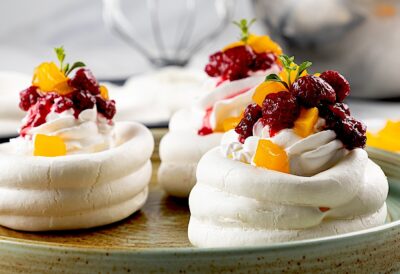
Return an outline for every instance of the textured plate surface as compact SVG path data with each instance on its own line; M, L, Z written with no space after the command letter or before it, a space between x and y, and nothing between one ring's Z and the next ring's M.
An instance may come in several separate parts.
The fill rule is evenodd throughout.
M153 177L149 200L141 211L118 223L100 228L80 231L44 233L26 233L0 228L0 273L44 273L52 271L68 273L265 273L266 271L274 273L309 273L336 272L361 273L396 272L400 270L400 233L400 183L395 179L391 181L390 195L388 199L389 214L387 224L376 228L333 237L278 244L263 247L245 248L193 249L187 239L187 227L189 216L187 201L167 197L156 184L155 176ZM157 154L154 158L154 171L158 168ZM163 132L156 132L156 140L161 136ZM389 160L383 156L383 161Z

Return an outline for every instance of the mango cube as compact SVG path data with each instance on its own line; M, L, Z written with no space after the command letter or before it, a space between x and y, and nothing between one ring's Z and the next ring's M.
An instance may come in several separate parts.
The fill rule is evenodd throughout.
M376 134L370 133L372 132L367 132L367 145L369 146L378 148L390 151L399 152L400 150L400 142L398 141L400 134L400 121L396 122L388 120L384 128Z
M289 162L288 157L285 150L280 147L269 140L261 139L258 143L257 149L253 159L254 164L258 167L261 167L285 173L289 173Z
M34 156L54 157L58 156L62 156L66 155L66 146L64 142L60 137L56 136L49 136L41 134L37 134L35 137L34 144Z
M103 99L108 100L109 98L108 89L103 85L101 85L100 88L100 94Z
M225 119L223 122L223 128L224 132L226 132L230 130L235 128L239 123L241 121L242 117L232 117Z
M248 39L247 43L256 53L271 52L278 56L282 54L282 50L280 46L276 43L268 36L264 35L265 36L259 36L252 34L251 34Z
M287 89L286 88L282 83L270 81L268 81L260 84L256 89L253 95L252 100L258 104L260 106L262 106L264 100L267 95L271 93L277 93L281 91L286 91Z
M294 81L296 77L298 70L298 69L290 72L290 78L289 80L289 75L287 71L286 70L282 70L279 74L280 78L290 86ZM308 75L308 73L306 70L301 73L300 77Z
M35 68L32 84L38 87L45 92L50 92L54 91L62 95L66 94L74 90L68 85L68 78L60 70L54 62L49 63L45 62Z
M293 128L296 134L304 138L314 133L314 127L317 121L318 121L319 113L318 109L315 107L308 109L302 108L300 114L298 118L294 123L294 128Z

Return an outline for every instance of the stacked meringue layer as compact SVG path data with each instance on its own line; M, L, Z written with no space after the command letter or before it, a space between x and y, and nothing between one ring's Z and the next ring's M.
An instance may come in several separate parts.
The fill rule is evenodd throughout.
M150 131L140 124L131 122L121 122L115 124L114 132L116 147L96 153L86 154L70 155L59 157L37 157L14 154L13 142L0 145L0 164L5 172L0 173L0 225L19 230L32 231L59 230L88 228L108 224L122 219L130 215L141 207L146 201L148 194L148 187L152 169L150 159L154 144Z
M351 151L332 167L313 176L306 177L293 175L260 168L224 157L220 148L215 148L203 156L198 165L197 176L198 180L190 195L189 201L191 216L188 230L189 238L192 244L199 247L244 246L264 245L271 243L305 239L339 234L377 226L385 222L387 212L385 201L388 190L387 180L381 169L369 159L366 152L360 148Z
M197 164L200 159L206 152L220 144L224 132L216 132L203 136L199 135L198 131L202 126L203 120L207 109L212 108L211 114L209 118L210 125L214 129L218 127L220 122L227 118L240 115L240 110L250 102L255 87L265 80L265 75L278 72L280 68L275 64L271 69L240 80L230 81L225 81L213 90L208 92L196 101L192 107L178 111L171 119L169 126L169 131L163 138L160 144L160 152L161 164L158 173L158 180L162 187L171 195L179 197L188 197L191 190L196 182L196 170Z

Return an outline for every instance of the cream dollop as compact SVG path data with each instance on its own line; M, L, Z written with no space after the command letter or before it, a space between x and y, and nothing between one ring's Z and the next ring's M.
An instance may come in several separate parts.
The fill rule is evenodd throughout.
M207 92L190 106L175 113L170 120L169 131L162 139L160 145L160 152L161 164L158 173L158 180L162 187L171 195L181 197L188 197L189 193L196 181L195 175L197 164L201 157L209 150L219 145L223 133L215 132L205 136L199 136L198 131L202 126L207 109L212 108L210 119L210 123L213 129L216 129L218 123L229 117L238 116L241 108L251 102L251 98L255 87L265 79L265 75L277 72L280 68L274 65L269 71L251 76L247 78L233 81L226 81L214 88L214 90Z
M191 214L188 233L191 243L200 247L210 247L256 245L334 235L376 226L385 223L386 207L385 201L388 191L388 184L385 176L380 168L368 159L367 153L361 149L355 149L347 153L332 167L312 176L298 176L269 170L229 159L222 155L220 148L214 148L203 156L198 165L197 174L197 182L190 195L189 202Z
M71 109L58 113L51 111L46 118L46 122L41 125L30 129L25 137L19 137L11 141L16 144L16 149L21 152L28 155L32 155L33 141L37 134L41 134L61 137L67 148L67 154L76 154L97 152L109 149L115 146L114 122L106 119L102 115L98 113L96 107L92 109L88 109L81 112L77 118L74 115L74 111Z
M88 228L107 224L121 220L139 209L146 201L148 194L148 186L151 176L152 167L150 160L154 145L153 139L149 130L142 125L132 122L118 122L114 126L115 147L95 153L85 153L55 157L41 157L15 154L15 143L0 144L0 225L19 230L36 231L77 229Z
M291 174L302 176L312 176L333 166L345 156L348 152L341 141L336 138L336 133L332 130L324 130L320 131L325 122L322 118L316 124L316 133L304 138L297 135L293 129L286 129L282 130L272 137L269 136L269 126L263 126L259 120L253 127L253 136L247 137L243 146L239 142L239 135L234 131L227 132L222 139L221 144L221 149L224 156L232 159L241 161L245 163L254 165L253 158L256 152L257 146L260 139L267 139L278 145L285 150L289 158L290 170Z

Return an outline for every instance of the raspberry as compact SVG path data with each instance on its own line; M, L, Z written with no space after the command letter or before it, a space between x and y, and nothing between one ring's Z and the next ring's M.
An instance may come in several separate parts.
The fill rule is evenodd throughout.
M269 69L274 64L276 60L276 56L274 54L265 52L264 53L256 54L256 57L252 65L252 71L265 70Z
M96 104L98 112L100 113L106 118L110 120L113 118L116 112L115 101L113 100L105 100L100 96L96 96Z
M342 103L336 103L335 105L323 106L321 105L319 106L320 116L326 120L326 128L334 130L337 136L348 149L360 148L364 148L366 143L366 129L365 125L361 122L350 116L350 112L347 105Z
M88 91L82 90L78 90L74 92L73 93L71 97L73 102L73 103L75 111L75 116L78 117L81 111L93 108L96 103L96 98Z
M349 95L350 91L350 86L349 82L345 79L343 75L336 71L329 70L324 72L320 75L320 78L324 80L335 90L336 94L336 100L337 102L341 102Z
M71 83L70 81L71 86L79 90L86 90L90 91L91 94L96 95L100 93L99 86L99 85L96 79L90 70L84 68L80 68L76 73L73 79L71 79Z
M22 110L27 111L28 111L30 107L34 105L40 97L40 95L37 91L37 87L35 86L30 86L30 87L20 92L20 101L19 106Z
M215 53L209 57L209 63L206 65L205 70L208 75L212 77L216 77L220 76L224 80L228 80L232 81L244 78L248 76L250 71L266 70L269 69L276 60L276 56L272 53L263 53L257 54L248 46L239 46L228 49L223 52L220 51Z
M64 96L60 96L54 99L54 111L58 113L60 113L73 107L74 105L72 100Z
M258 119L262 117L262 111L261 107L254 103L247 106L245 110L244 115L242 119L236 127L235 132L239 134L239 141L243 143L247 137L252 136L253 127L254 125L258 120Z
M273 136L282 129L287 128L293 127L295 121L299 115L300 111L300 107L297 102L296 98L290 92L284 91L280 91L282 92L268 94L263 102L262 112L263 120L264 125L270 126L270 135Z
M336 100L336 95L334 89L326 82L322 79L318 77L312 75L308 75L299 78L291 87L291 91L298 99L300 103L304 106L308 108L315 107L322 103L334 104Z

